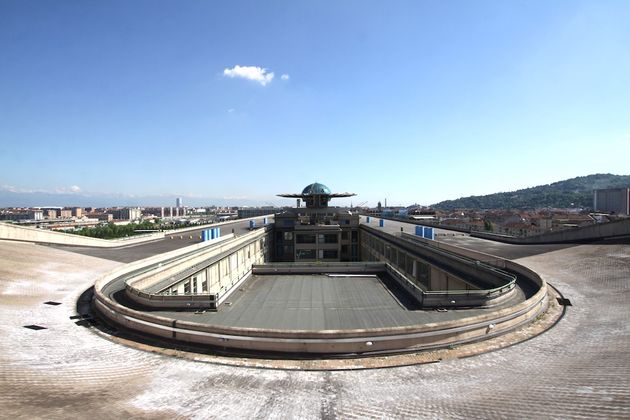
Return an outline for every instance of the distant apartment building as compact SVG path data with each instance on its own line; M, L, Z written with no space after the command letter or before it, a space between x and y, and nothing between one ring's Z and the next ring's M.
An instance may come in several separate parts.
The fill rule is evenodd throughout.
M44 210L45 217L48 219L55 219L57 218L58 210L54 209L48 209Z
M237 211L239 219L262 216L272 214L276 211L273 207L246 207L244 208L239 208Z
M593 207L596 212L614 213L624 215L630 215L630 188L618 188L614 189L604 189L594 190L594 203Z
M79 207L75 207L71 209L72 215L73 216L79 218L81 218L83 214L83 209Z
M59 217L62 218L71 218L72 216L72 210L70 209L61 209L59 212Z
M139 220L141 217L141 212L140 208L122 208L124 209L119 209L111 211L114 219L119 220Z
M87 213L86 216L91 219L97 219L100 221L111 222L113 219L113 215L108 213L99 213L93 212L91 213Z
M8 211L0 213L0 220L15 221L39 221L44 219L43 214L45 213L41 210L34 210L29 209L25 210Z

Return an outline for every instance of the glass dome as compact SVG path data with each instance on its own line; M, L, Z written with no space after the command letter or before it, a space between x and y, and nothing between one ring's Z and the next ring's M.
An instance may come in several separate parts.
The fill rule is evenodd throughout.
M330 189L326 186L322 184L318 183L314 183L305 187L302 192L302 195L314 195L316 194L321 195L331 195L331 193Z

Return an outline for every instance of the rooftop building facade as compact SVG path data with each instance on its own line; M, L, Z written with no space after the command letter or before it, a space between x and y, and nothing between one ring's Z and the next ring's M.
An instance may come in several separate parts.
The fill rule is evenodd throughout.
M355 195L354 193L332 193L328 187L319 183L314 183L305 187L301 193L291 194L279 194L280 197L298 199L305 203L307 207L297 207L275 215L274 242L274 260L279 262L348 261L359 261L359 215L351 212L345 208L328 207L331 198L348 197Z

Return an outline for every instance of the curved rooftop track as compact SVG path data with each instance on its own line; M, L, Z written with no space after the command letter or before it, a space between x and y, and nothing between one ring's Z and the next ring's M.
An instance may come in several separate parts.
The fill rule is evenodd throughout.
M248 369L213 363L201 363L125 347L97 336L82 319L75 319L77 298L92 284L95 277L119 265L114 259L96 258L67 249L0 241L0 364L0 399L5 417L18 418L195 418L233 417L244 418L496 418L628 418L630 414L630 334L627 325L630 314L630 244L593 244L574 246L521 247L456 236L448 241L498 255L517 255L517 262L534 270L562 292L572 303L559 323L549 331L519 345L465 359L457 358L457 349L438 363L410 365L393 369L342 371L296 371ZM30 325L45 327L39 331L23 327Z

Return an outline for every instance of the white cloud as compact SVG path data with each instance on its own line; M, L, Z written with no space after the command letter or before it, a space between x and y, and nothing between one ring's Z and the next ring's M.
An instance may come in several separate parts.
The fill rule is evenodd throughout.
M76 185L71 185L73 186L65 187L59 187L54 190L54 193L62 194L66 194L70 193L72 193L70 194L82 192L80 187Z
M2 185L1 187L0 185L0 190L10 192L18 192L16 188L14 186L8 185Z
M290 78L291 77L287 74L282 74L281 77L282 80L289 80Z
M53 189L37 188L25 188L17 187L10 185L0 185L0 191L4 191L8 192L24 194L42 193L45 194L75 194L82 193L81 187L74 185L67 187L58 187Z
M265 86L273 80L274 76L274 72L269 72L264 68L253 66L243 66L235 65L232 69L228 68L224 69L223 74L224 76L232 78L242 78L254 81L259 83L263 86Z

